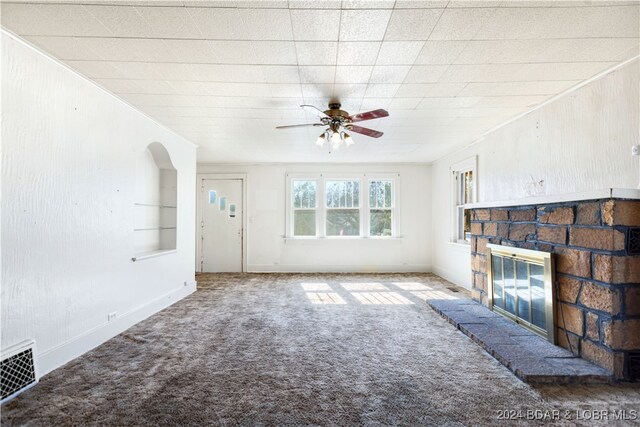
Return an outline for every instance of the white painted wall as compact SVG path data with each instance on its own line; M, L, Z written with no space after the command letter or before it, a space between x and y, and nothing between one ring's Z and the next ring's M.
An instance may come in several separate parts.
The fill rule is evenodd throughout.
M631 146L638 143L640 132L639 98L640 61L636 60L542 107L486 136L483 141L432 163L433 267L434 272L461 286L470 287L469 248L449 243L451 230L451 201L449 168L453 164L474 155L478 156L478 202L510 200L533 196L553 195L608 188L637 188L640 173L638 158L631 158Z
M63 66L3 32L2 37L2 290L2 331L1 348L5 349L27 339L35 339L40 374L46 373L97 345L194 290L193 273L195 214L195 147L191 144ZM138 158L145 155L147 144L160 141L167 149L178 172L178 223L177 252L133 263L136 181L143 171L137 170ZM108 315L117 311L117 317L108 323Z
M368 164L268 164L264 165L198 165L198 173L214 173L218 174L247 173L247 207L247 269L252 272L291 271L335 272L350 271L379 272L388 271L430 271L430 214L431 198L428 190L430 186L430 171L428 165L386 164L382 165ZM295 241L285 239L286 173L400 173L399 209L402 239L369 239L339 240L331 239ZM309 149L315 149L310 140Z

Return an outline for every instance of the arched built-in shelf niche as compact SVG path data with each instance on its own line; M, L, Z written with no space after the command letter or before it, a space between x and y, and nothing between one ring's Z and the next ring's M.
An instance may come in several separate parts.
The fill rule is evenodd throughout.
M158 255L176 250L177 213L177 172L165 147L160 142L153 142L147 146L146 150L138 158L135 211L134 230L134 261L148 257Z

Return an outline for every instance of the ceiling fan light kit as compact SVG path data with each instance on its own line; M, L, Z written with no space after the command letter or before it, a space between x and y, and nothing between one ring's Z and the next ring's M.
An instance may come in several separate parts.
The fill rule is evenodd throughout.
M327 128L317 139L315 143L318 147L323 147L325 143L329 143L333 151L337 151L342 145L348 147L354 143L353 139L345 130L362 134L369 137L380 138L384 133L355 125L352 123L368 120L386 117L390 114L386 110L382 109L351 115L347 112L341 109L341 103L329 103L329 110L323 111L316 107L311 105L301 105L301 107L309 107L317 110L320 114L320 119L321 123L315 123L281 126L275 127L278 129L312 126L327 126Z

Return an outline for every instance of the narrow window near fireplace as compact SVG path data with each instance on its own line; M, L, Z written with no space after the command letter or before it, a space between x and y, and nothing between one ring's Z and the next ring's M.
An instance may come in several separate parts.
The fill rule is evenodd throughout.
M550 253L504 246L487 244L490 266L488 280L488 302L489 308L507 318L512 320L555 344L554 321L553 259Z

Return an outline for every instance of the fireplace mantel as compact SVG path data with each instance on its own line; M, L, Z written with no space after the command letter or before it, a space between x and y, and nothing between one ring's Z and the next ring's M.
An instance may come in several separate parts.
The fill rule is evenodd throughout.
M640 200L640 189L609 188L605 189L593 190L583 192L569 193L553 195L546 195L499 201L491 201L474 203L465 205L466 209L490 208L503 207L512 207L530 205L551 204L555 203L572 202L613 198L623 199Z

